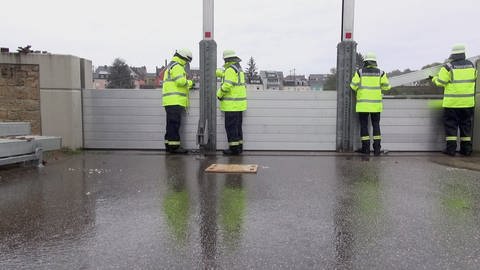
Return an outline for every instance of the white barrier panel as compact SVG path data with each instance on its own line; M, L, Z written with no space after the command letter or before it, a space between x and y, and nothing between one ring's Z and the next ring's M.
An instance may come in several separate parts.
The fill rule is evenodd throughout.
M244 115L244 132L245 150L283 150L334 151L336 140L336 91L304 91L300 92L286 91L248 91L249 108ZM83 95L84 147L94 149L164 149L165 112L161 104L161 90L85 90ZM383 140L382 144L385 149L407 151L428 151L442 149L443 135L439 111L433 111L428 108L428 100L416 99L386 99L381 122ZM190 97L190 107L182 122L182 144L189 149L197 149L196 136L198 121L198 91L193 91ZM218 111L217 125L218 141L217 145L221 149L227 147L223 113Z

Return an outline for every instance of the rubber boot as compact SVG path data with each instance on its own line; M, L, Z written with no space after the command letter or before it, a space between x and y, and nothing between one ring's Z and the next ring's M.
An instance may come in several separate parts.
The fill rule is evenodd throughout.
M381 152L381 145L380 140L374 140L373 146L374 150L374 156L380 156Z
M455 156L456 153L457 143L456 141L447 141L446 148L446 149L441 152L443 153L450 156Z
M241 154L240 153L240 146L238 145L236 146L230 146L229 149L223 150L223 154L227 156L232 156Z
M367 155L371 154L370 153L370 141L366 140L364 141L362 141L362 148L356 151L356 152L361 153Z
M178 146L176 147L172 149L171 149L169 153L176 154L187 154L188 152L189 151L185 149L180 146Z
M243 144L240 144L239 147L239 152L240 154L243 153Z
M460 144L460 151L459 151L461 155L467 156L471 156L472 152L472 143L467 141L462 141Z
M171 145L165 144L165 148L167 153L174 153L174 151L179 147L176 145Z

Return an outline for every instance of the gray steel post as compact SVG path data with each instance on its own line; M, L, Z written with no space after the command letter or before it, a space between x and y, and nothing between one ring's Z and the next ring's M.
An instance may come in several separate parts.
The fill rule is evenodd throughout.
M359 122L355 112L355 96L349 85L352 77L355 71L356 53L357 42L349 40L344 40L338 44L337 49L337 125L336 148L338 152L351 152L358 147L359 143L358 139L359 137Z
M472 137L473 151L475 152L479 152L480 150L480 106L478 105L480 102L480 78L477 78L476 87L475 94L476 92L475 99L475 108L473 124L473 132ZM480 59L475 62L477 70L477 73L480 74Z
M216 87L217 87L215 71L216 71L217 55L217 46L214 40L214 0L203 0L203 39L200 43L200 69L201 73L200 84L200 115L197 136L197 144L199 144L201 153L204 154L214 154L216 151Z
M200 115L197 136L197 142L200 146L201 154L214 154L216 150L216 118L217 120L216 111L217 113L216 104L216 93L217 83L215 74L217 59L217 46L215 40L202 40L200 44Z

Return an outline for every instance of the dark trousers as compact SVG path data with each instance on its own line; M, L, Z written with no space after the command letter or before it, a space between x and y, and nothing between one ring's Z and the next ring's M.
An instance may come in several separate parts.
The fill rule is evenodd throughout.
M443 123L444 121L445 132L447 143L446 150L450 152L455 152L457 148L457 140L458 128L460 131L460 151L467 154L471 153L472 149L472 144L471 140L472 132L472 123L474 111L474 108L444 108Z
M381 137L380 124L380 113L372 113L364 112L366 113L360 112L362 113L357 113L359 114L360 128L360 135L362 139L362 144L366 144L370 145L370 140L368 126L368 121L370 115L370 117L373 129L374 145L374 149L378 147L379 150L380 146Z
M229 146L235 146L243 144L243 132L242 127L243 117L243 113L244 112L241 111L237 112L225 112L225 127L227 135L227 139L229 143Z
M166 114L166 126L165 143L167 148L172 149L178 148L180 145L180 135L179 131L181 124L182 113L185 111L184 107L177 105L170 106L165 106Z

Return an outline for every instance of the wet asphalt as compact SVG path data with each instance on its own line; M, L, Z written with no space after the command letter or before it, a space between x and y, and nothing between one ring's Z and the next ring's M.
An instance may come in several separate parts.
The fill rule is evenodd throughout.
M198 155L170 156L154 152L87 152L48 164L44 169L17 167L0 169L0 269L480 269L480 172L452 167L438 162L448 158L435 155L404 155L365 159L359 156L337 155L248 155L230 158L219 156L202 159ZM212 163L259 164L258 174L208 174L202 171Z

